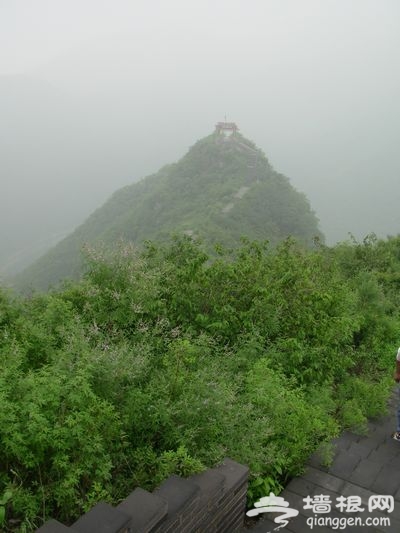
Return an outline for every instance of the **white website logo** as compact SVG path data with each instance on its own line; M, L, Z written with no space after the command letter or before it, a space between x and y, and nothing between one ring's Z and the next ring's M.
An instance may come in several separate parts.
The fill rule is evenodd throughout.
M281 515L274 518L274 522L281 525L274 529L277 530L288 525L289 519L298 515L299 511L295 509L289 508L289 504L284 498L275 496L271 491L270 495L262 498L254 504L255 509L253 509L247 512L247 516L252 517L256 516L262 513L268 513L270 512L281 513Z
M336 502L335 506L329 495L318 494L304 498L303 510L312 510L314 516L307 516L306 521L311 530L315 527L329 527L334 530L343 530L348 527L359 526L368 527L372 526L377 527L390 527L390 518L387 516L369 516L364 519L359 515L368 509L370 513L377 510L388 513L392 513L394 509L394 497L390 495L379 495L375 494L370 496L366 505L362 506L362 502L361 497L355 495L346 497L342 496L336 497ZM280 516L274 517L274 522L279 525L272 531L276 531L288 525L289 519L295 517L299 514L298 510L290 508L288 503L284 498L275 496L271 491L269 496L262 498L254 504L254 509L249 510L246 514L250 517L254 517L262 513L280 513ZM347 513L343 516L337 516L333 517L327 516L332 510L333 506L337 508L340 513Z

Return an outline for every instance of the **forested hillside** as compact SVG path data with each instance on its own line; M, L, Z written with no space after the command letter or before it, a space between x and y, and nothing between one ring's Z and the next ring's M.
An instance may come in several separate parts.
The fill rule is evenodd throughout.
M85 244L107 243L112 245L121 238L139 244L149 239L160 241L166 240L172 233L191 235L204 241L209 251L217 243L230 247L237 247L242 236L259 240L268 239L272 245L291 235L307 245L311 244L314 237L322 238L316 218L305 196L294 189L287 178L273 170L264 154L252 143L237 133L229 139L213 134L197 142L179 162L165 167L155 174L116 192L105 205L93 213L86 222L15 279L17 286L44 289L66 277L77 279L82 271L81 247Z
M263 243L243 242L234 254L222 250L211 260L204 247L186 237L140 249L123 242L111 254L99 248L86 248L87 271L82 281L65 285L62 290L23 299L4 290L0 293L0 450L0 520L5 531L32 531L50 516L68 523L99 500L118 502L137 486L151 489L172 473L187 475L217 464L225 455L251 467L249 501L279 489L302 469L306 459L315 449L349 426L363 432L367 418L383 411L390 386L394 356L399 343L400 236L383 241L370 236L362 243L346 243L330 249L322 245L308 251L289 238L275 248Z

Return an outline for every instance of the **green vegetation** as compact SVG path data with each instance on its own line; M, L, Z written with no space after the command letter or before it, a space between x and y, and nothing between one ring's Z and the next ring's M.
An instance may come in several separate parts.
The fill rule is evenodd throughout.
M165 241L171 233L192 235L203 240L210 253L217 242L229 247L238 247L243 234L252 240L267 240L274 245L291 235L309 246L315 236L322 238L316 219L305 196L294 189L287 178L273 170L264 154L251 143L240 135L224 142L211 135L196 143L178 163L166 166L157 173L116 192L105 205L93 213L86 222L15 279L16 287L33 287L42 291L68 277L76 280L82 272L80 250L84 244L114 243L121 239L131 241L138 245L147 240Z
M367 418L384 411L391 380L394 350L399 341L400 236L383 241L370 236L362 243L345 243L330 249L322 245L306 250L290 239L275 247L246 241L234 252L220 249L212 261L201 246L185 236L163 244L147 244L141 251L128 242L109 252L94 247L86 250L87 269L83 280L63 286L62 291L22 298L0 291L0 447L0 519L5 530L31 531L51 516L68 523L101 499L116 503L137 486L151 489L172 473L188 475L219 463L226 455L251 467L250 502L272 490L277 491L292 477L300 473L308 456L344 428L365 429Z

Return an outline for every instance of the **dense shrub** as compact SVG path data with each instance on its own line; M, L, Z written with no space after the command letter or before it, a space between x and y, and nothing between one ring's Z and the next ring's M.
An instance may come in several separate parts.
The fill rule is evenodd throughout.
M0 443L2 454L0 461L0 514L4 529L32 530L51 516L68 523L101 499L116 503L136 486L152 489L172 472L187 476L215 464L227 455L251 467L249 501L278 489L301 470L310 453L346 426L363 432L367 419L384 409L399 323L398 299L400 263L399 238L380 241L371 237L363 243L345 243L333 248L319 247L305 252L290 239L274 250L265 243L246 243L236 252L218 249L218 257L211 260L199 245L184 237L160 246L149 243L143 252L123 243L116 251L87 250L88 271L81 283L67 285L58 292L19 299L4 291L0 292Z

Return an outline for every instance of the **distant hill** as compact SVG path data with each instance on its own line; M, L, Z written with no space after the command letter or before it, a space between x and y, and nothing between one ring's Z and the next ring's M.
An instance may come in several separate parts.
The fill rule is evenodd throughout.
M123 111L115 119L115 110L109 105L97 106L70 92L64 87L31 75L0 75L0 160L1 164L0 225L0 279L14 275L32 263L80 224L117 189L157 169L166 161L171 160L167 153L180 154L166 144L154 153L150 135L144 129L137 128L130 116L121 117ZM182 139L176 141L177 146L182 145ZM114 131L118 131L118 142L116 138Z
M31 287L43 290L65 278L77 278L82 270L81 248L86 243L93 245L100 243L112 244L120 238L140 243L146 240L165 240L173 233L183 233L203 240L210 249L216 242L229 247L236 247L243 236L253 239L269 240L273 245L290 235L306 245L310 245L314 237L324 238L318 228L318 221L305 196L294 189L287 178L274 170L261 150L237 132L232 133L228 130L213 133L197 142L179 162L163 167L155 174L115 192L109 200L92 214L84 223L32 265L16 276L15 283L18 287Z

